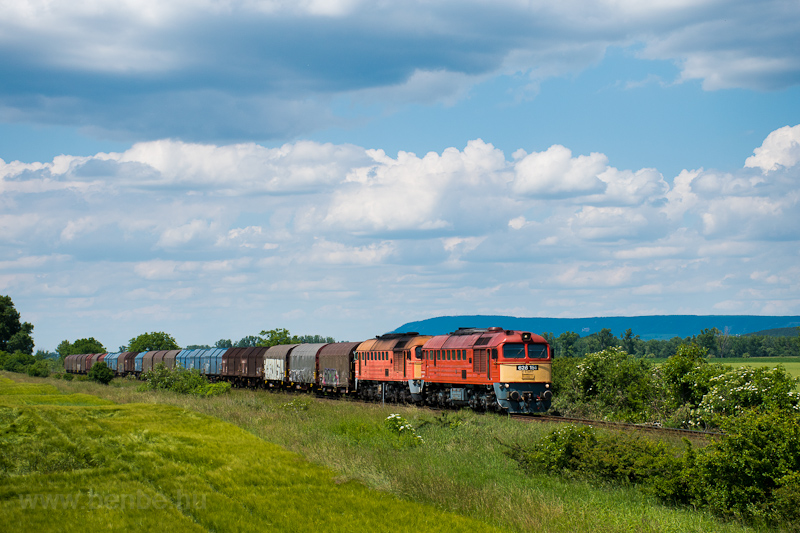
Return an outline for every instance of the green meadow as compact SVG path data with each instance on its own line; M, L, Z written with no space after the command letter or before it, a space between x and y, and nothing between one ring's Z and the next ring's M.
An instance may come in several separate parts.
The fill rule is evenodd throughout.
M0 528L15 531L85 531L108 530L164 531L352 531L356 523L371 530L397 526L408 531L462 531L493 530L490 525L371 489L357 481L344 479L331 469L316 465L295 454L224 421L191 409L156 403L118 404L82 393L61 394L53 385L20 384L0 376L0 505L3 519Z
M766 367L774 368L780 365L784 367L788 373L794 377L800 377L800 357L756 357L751 358L714 358L708 359L708 362L732 366L733 367L751 367L755 368ZM655 364L663 364L667 359L649 359Z
M779 365L784 367L788 373L794 377L800 377L800 357L782 357L778 358L733 358L717 359L713 361L737 367L750 367L757 368L766 366L769 367L775 367Z
M0 486L0 504L16 530L161 529L211 531L272 531L389 529L399 531L508 531L567 532L582 531L625 532L734 532L753 531L737 523L720 521L701 511L663 506L634 487L599 486L543 475L528 477L504 452L504 445L531 443L552 429L548 424L523 423L495 415L483 415L467 411L439 413L407 407L322 400L309 396L244 390L213 398L188 397L160 391L136 392L136 382L116 379L110 386L2 374L33 388L30 394L0 394L0 437L4 477ZM81 494L77 508L47 510L24 508L30 496ZM410 423L422 442L390 431L384 420L394 412ZM15 390L21 385L3 379L0 390ZM146 509L133 508L140 493ZM57 400L58 395L73 398L76 404ZM29 395L28 403L6 401Z

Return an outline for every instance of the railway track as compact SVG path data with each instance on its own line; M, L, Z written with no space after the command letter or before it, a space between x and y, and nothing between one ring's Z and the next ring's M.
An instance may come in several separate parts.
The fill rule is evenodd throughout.
M570 423L627 431L640 431L657 434L681 436L693 440L704 440L717 436L722 436L721 432L706 431L675 428L666 428L652 424L640 424L616 422L549 415L537 415L509 414L509 418L530 423L552 423L559 424ZM421 405L416 406L433 412L444 412L453 410ZM348 398L344 401L372 404L378 403L354 398ZM341 401L341 399L322 396L316 396L317 399L327 401ZM414 405L412 404L394 404L398 405Z
M685 437L691 439L706 440L715 436L721 436L722 432L718 432L673 428L666 428L652 424L640 424L615 422L547 415L519 415L513 414L508 416L513 419L534 423L570 423L628 431L641 431L653 433L670 434Z

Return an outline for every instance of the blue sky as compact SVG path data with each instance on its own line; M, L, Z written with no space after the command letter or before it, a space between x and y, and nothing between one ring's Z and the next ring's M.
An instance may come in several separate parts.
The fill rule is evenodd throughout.
M479 2L426 2L391 5L353 0L172 2L8 2L0 9L0 293L10 295L25 319L34 323L37 348L52 349L61 340L93 335L113 349L142 331L169 330L181 344L210 343L275 327L357 341L392 329L405 322L443 314L500 314L567 317L656 314L800 314L800 163L800 6L791 2Z

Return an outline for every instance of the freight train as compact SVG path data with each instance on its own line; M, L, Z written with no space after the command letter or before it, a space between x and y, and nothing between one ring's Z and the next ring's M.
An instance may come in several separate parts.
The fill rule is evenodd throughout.
M180 367L197 370L212 381L225 380L236 386L264 388L276 390L300 390L329 395L346 395L372 401L384 401L446 407L468 407L478 410L492 410L509 413L538 413L548 410L552 401L551 380L552 350L544 338L533 333L493 327L487 329L463 328L445 335L429 336L414 332L385 334L365 341L321 344L290 344L267 347L183 350L69 355L65 361L66 373L86 374L93 364L102 361L118 375L140 375L162 363L168 368Z

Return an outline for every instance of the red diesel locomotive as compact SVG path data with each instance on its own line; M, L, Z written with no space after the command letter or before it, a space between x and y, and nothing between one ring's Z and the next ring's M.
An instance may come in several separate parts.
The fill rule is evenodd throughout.
M362 398L374 400L384 398L389 401L421 403L442 406L466 406L480 410L495 410L513 413L530 413L543 412L549 409L552 400L551 381L552 352L544 337L527 332L506 330L495 327L486 329L462 328L450 334L431 337L410 333L384 335L361 343L357 348L355 369L356 393Z

